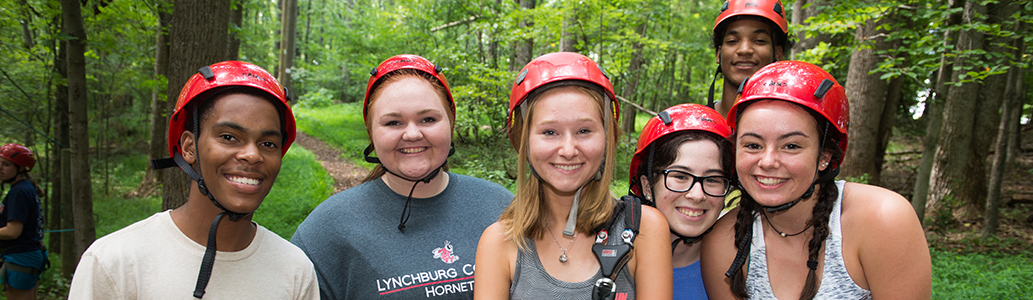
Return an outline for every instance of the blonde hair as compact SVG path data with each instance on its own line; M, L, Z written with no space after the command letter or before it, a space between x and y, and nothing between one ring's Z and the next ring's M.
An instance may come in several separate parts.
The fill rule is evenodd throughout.
M383 87L390 83L396 82L402 79L410 77L419 78L429 82L442 102L450 122L450 136L454 134L456 119L455 111L451 109L451 104L449 101L448 92L440 81L431 75L425 72L413 69L399 69L383 76L377 84L370 90L370 98L364 109L368 111L377 100L384 90ZM377 179L385 174L386 170L383 164L377 164L367 175L362 181L363 183ZM372 127L372 117L367 117L365 121L366 130L370 145L375 149L373 142L371 131ZM447 158L442 170L444 171L448 170Z
M529 134L531 125L528 121L533 119L538 97L526 99L528 109L519 117L514 117L510 130L520 130L512 133L518 135L518 166L517 191L514 200L501 214L499 220L504 229L504 235L518 245L520 249L528 249L526 238L541 238L545 232L549 216L541 180L536 176L532 176L529 164L528 145ZM612 180L615 155L619 132L616 120L605 108L608 101L598 91L580 86L575 86L577 90L595 100L596 109L604 123L606 138L605 146L606 148L602 166L603 172L600 180L591 179L584 186L579 199L575 231L580 232L593 232L606 224L611 217L615 201L609 187Z

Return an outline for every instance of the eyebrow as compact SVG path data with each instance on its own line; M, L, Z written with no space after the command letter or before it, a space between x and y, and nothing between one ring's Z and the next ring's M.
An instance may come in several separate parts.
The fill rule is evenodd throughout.
M382 117L394 117L399 118L403 115L399 112L393 112L382 115ZM417 112L417 115L422 115L437 111L435 109L431 109L427 108L429 109L424 109Z
M768 29L760 28L753 31L753 34L762 34L760 33L771 35L771 33ZM730 30L724 35L728 36L729 35L733 35L740 34L740 32L735 30Z
M224 121L216 124L212 127L227 127L234 130L244 132L250 132L242 126L238 124L233 122ZM273 136L283 138L283 133L279 131L273 130L265 130L261 132L261 136Z
M789 138L795 136L801 136L805 138L809 137L808 135L800 131L794 131L781 135L778 139L780 140ZM758 134L750 132L749 132L741 134L743 138L744 137L749 136L764 140L762 136Z
M691 168L679 165L672 165L667 168L670 169L675 169L677 170L691 172ZM724 170L718 169L708 169L703 172L703 174L716 173L718 173L722 175L725 173Z

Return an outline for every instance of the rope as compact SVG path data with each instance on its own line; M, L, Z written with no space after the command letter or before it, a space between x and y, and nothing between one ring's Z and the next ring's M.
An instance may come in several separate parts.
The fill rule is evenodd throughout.
M639 110L650 114L655 116L657 113L643 107L624 98L620 96L616 96L617 99L626 103Z

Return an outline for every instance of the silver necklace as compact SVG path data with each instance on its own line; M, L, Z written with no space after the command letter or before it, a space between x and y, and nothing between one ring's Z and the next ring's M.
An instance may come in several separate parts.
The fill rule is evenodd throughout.
M561 255L559 256L559 260L561 263L565 263L567 261L567 257L565 253L568 249L569 250L575 240L577 239L578 233L575 232L574 237L568 245L566 249L562 248L559 243L555 236L550 227L547 227L548 230L554 241L557 245L561 251Z

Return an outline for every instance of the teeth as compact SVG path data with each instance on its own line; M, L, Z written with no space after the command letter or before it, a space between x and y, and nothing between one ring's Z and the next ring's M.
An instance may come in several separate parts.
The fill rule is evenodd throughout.
M774 185L779 184L786 181L786 179L768 178L762 178L758 177L757 180L761 183L765 185Z
M562 170L569 171L570 171L578 169L581 165L582 164L578 164L574 165L553 165Z
M251 178L241 177L228 177L228 179L234 182L250 185L257 185L262 181L260 180Z
M734 65L736 66L751 67L756 65L757 64L749 63L738 63Z
M415 148L404 148L400 150L402 152L406 154L412 154L421 152L425 150L427 148L423 147L419 147Z
M706 212L702 210L691 210L680 208L679 207L678 211L683 214L692 217L697 217L702 215Z

